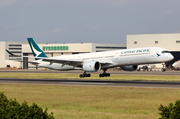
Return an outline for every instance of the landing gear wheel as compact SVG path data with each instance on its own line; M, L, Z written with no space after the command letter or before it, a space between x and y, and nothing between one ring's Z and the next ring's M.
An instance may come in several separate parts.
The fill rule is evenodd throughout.
M99 77L104 77L104 75L103 74L99 74Z
M99 77L109 77L110 75L110 73L106 73L107 69L103 69L104 72L101 74L99 74Z
M87 77L91 77L91 74L87 74Z
M110 73L107 73L108 78L110 75Z
M91 74L87 74L85 71L84 73L79 75L80 78L89 77L91 77Z
M164 72L167 70L164 68L162 68L161 71Z
M83 74L80 74L79 76L80 78L84 78Z

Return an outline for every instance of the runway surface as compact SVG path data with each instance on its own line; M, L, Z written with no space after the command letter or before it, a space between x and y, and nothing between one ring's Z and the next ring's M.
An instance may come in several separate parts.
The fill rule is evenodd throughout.
M6 78L1 78L0 81L1 84L35 84L52 85L68 85L85 86L108 86L125 87L141 87L158 88L180 88L180 82L166 82L158 81L160 82L154 81L119 81L101 80L76 80L58 79L24 79Z
M0 83L3 84L34 84L53 85L67 85L86 86L107 86L126 87L139 87L158 88L180 88L180 82L172 82L154 81L120 81L102 80L93 80L85 79L77 80L59 79L25 79L7 78L0 78ZM133 72L115 71L109 71L113 76L113 74L132 75L179 75L180 73L179 71L169 71L165 72L155 71L149 72L151 71L137 71ZM78 74L83 72L81 71L64 71L66 72L58 71L53 71L35 70L0 70L0 73L40 73L78 73ZM97 74L100 73L99 71Z

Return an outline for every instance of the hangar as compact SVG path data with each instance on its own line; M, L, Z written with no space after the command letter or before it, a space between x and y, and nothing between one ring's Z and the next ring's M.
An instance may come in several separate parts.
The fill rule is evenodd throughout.
M63 55L76 54L94 52L98 52L110 50L126 49L126 45L124 44L114 44L96 43L38 43L39 47L45 52L48 57L58 56ZM0 60L0 68L10 67L27 68L35 68L35 66L31 64L29 64L25 61L33 61L34 59L35 58L30 58L29 56L33 56L29 45L28 43L18 42L10 42L0 41L0 50L4 52L0 52L1 57ZM8 54L5 50L6 49L18 56L12 56ZM23 60L25 62L16 62L18 61L16 60L21 61ZM27 56L29 57L23 57L22 59L22 56Z
M166 64L166 66L168 66L172 65L172 63L176 62L174 61L180 60L180 33L171 33L167 34L143 34L131 35L127 35L127 48L131 48L148 47L161 47L166 49L170 51L174 57L174 59Z
M16 61L20 61L22 60L21 56L22 52L22 46L26 43L22 42L12 42L0 41L0 52L1 50L0 54L1 58L0 56L0 68L8 67L6 68L15 67L22 67L22 63ZM6 49L17 55L19 56L14 57L16 56L11 56L4 50Z

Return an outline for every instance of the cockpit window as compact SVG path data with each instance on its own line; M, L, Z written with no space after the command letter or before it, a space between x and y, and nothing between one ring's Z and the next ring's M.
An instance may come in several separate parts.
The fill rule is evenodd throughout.
M162 53L169 53L169 51L162 51Z

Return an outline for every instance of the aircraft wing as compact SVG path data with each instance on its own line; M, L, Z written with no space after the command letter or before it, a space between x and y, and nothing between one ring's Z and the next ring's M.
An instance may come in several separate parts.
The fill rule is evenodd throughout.
M43 59L45 57L40 57L28 56L23 56L21 57L32 58L38 58Z
M102 60L100 61L99 62L99 63L104 64L113 64L113 62L109 60Z
M50 64L55 63L59 63L65 65L80 66L84 63L83 62L87 61L85 60L80 60L76 59L78 60L74 59L73 60L71 59L55 59L49 58L45 58L41 60L43 61L50 62ZM101 61L96 60L102 65L109 65L113 63L112 61L106 60L99 60Z
M38 65L40 63L33 61L21 61L17 60L17 62L23 62L30 63L34 65Z
M74 60L70 59L72 60L68 59L53 59L49 58L45 58L41 60L43 61L50 62L50 64L55 63L59 63L65 65L70 65L75 66L80 65L84 62L81 60Z

